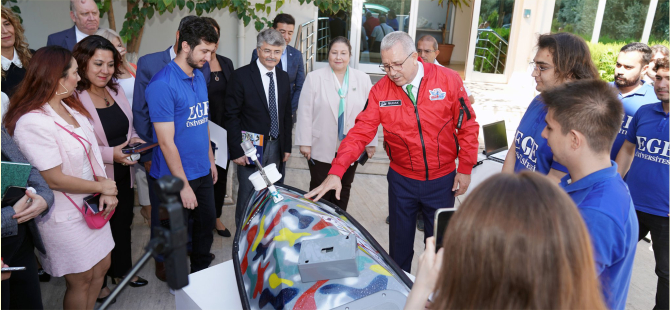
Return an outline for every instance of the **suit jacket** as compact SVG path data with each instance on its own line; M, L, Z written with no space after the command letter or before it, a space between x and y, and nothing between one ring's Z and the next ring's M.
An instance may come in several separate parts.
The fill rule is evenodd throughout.
M145 92L146 88L153 77L157 73L166 65L172 61L170 55L170 49L174 47L172 45L164 51L148 54L139 58L137 65L135 85L133 96L133 103L132 107L133 115L133 125L138 136L143 140L147 142L153 142L152 124L150 118L148 106L145 97ZM201 69L205 78L206 83L209 83L210 73L209 63L207 62ZM149 151L142 155L140 162L151 161L153 152Z
M247 131L264 135L265 140L269 137L271 122L268 105L259 69L256 63L252 63L234 71L227 87L224 108L224 124L227 132L229 151L232 159L243 157L244 153L240 145L242 141L241 131ZM290 99L290 92L287 73L281 70L275 70L276 74L278 96L277 100L279 117L278 122L279 128L280 158L284 158L282 154L291 152L292 143L291 139L292 123Z
M300 109L298 110L295 137L295 144L302 146L311 146L311 157L321 162L330 163L334 158L339 145L338 136L338 124L339 104L338 83L330 67L329 66L310 72L307 76L300 99ZM347 94L345 108L345 134L354 126L357 115L365 108L372 85L370 78L367 74L357 69L349 68L349 88ZM377 137L376 137L366 146L377 146Z
M114 147L110 147L103 127L99 116L89 93L85 90L77 94L79 99L91 116L94 131L102 157L104 168L109 179L114 179L114 166L113 151ZM133 115L130 104L127 99L122 87L118 86L117 85L118 93L115 93L111 88L107 87L106 88L116 103L122 110L128 119L130 125L126 136L128 141L129 140L134 137L138 137L133 126ZM130 175L131 179L131 188L134 183L134 165L130 167L131 171Z
M34 165L31 169L28 180L28 186L33 187L36 191L37 194L44 198L47 204L47 209L39 216L42 217L47 215L54 202L54 194L35 166ZM12 138L7 132L4 126L1 127L1 151L4 158L12 162L29 163L25 157L21 152L18 146ZM34 245L38 250L44 254L46 254L42 239L34 219L25 223L28 227L32 235ZM8 223L5 218L6 208L2 208L2 237L5 237L5 225ZM9 225L16 225L18 231L18 222L14 219L9 218ZM13 213L13 209L8 212L6 213L10 214Z
M209 103L210 112L209 110L210 120L216 124L223 127L224 114L225 90L221 93L215 92L210 91L208 86L208 90L210 105ZM227 85L234 70L233 62L228 58L217 54L216 56L219 63L222 69L222 76L219 78L223 80L223 85Z
M305 73L302 55L300 51L291 46L287 45L287 56L288 62L287 67L288 71L291 102L292 112L294 115L298 107L299 100L305 77ZM253 49L251 64L255 64L256 59L258 58L257 53L257 49ZM277 69L283 70L279 65Z
M77 43L76 36L75 26L72 26L71 28L52 34L48 36L48 40L46 46L53 46L55 45L60 46L72 51L76 43Z

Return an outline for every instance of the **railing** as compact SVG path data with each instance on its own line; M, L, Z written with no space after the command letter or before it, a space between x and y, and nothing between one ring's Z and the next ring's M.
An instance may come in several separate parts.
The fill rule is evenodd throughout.
M313 70L315 62L327 58L327 48L330 36L329 21L329 17L318 18L316 33L314 30L314 20L311 20L300 25L297 31L296 40L294 47L302 53L305 71L306 74Z
M478 69L476 65L474 70L480 72L487 73L502 74L505 69L505 64L508 48L508 42L492 29L478 29L475 51L475 62L480 58L480 64ZM496 38L498 42L493 42L491 39L492 36ZM484 70L484 64L488 64L487 70ZM490 56L493 59L489 59Z

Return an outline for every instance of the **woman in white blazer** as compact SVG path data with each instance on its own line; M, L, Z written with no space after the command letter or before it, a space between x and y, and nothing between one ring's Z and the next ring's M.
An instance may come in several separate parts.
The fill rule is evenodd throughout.
M364 72L348 67L351 55L351 45L345 37L336 37L330 43L328 53L329 66L309 73L304 83L299 101L295 138L295 144L300 146L300 151L307 159L311 177L310 190L314 189L322 183L327 176L340 143L350 129L354 126L356 117L365 107L372 84L369 76ZM335 198L335 191L331 191L322 198L346 210L355 173L358 163L354 163L343 176L340 200ZM365 148L370 159L376 151L377 137Z

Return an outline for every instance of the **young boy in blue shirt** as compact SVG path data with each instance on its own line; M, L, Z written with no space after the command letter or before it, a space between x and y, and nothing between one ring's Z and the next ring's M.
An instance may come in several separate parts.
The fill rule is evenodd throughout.
M205 65L215 50L219 36L210 23L201 18L196 18L183 25L180 31L176 58L157 73L150 82L145 93L151 119L154 129L154 141L160 145L154 150L149 177L155 180L166 175L172 175L184 180L184 188L179 192L184 208L185 220L193 218L191 262L191 273L207 268L213 259L210 251L213 240L212 230L215 226L214 192L213 185L218 179L209 137L208 122L209 106L207 87L203 73L199 69Z
M668 58L663 58L656 61L656 73L654 87L656 95L661 102L640 107L633 118L628 130L626 140L621 148L616 159L621 176L628 173L626 181L628 185L638 217L639 230L638 241L651 232L652 245L656 263L655 271L658 277L655 309L669 309L669 262L668 258L669 250L669 220L668 215L670 211L670 168L669 164L670 128L668 121L669 102L668 89L670 70Z
M638 109L644 105L651 104L658 102L652 85L643 81L642 78L647 70L652 56L651 48L646 44L638 42L633 42L622 47L617 58L617 62L615 67L614 82L610 83L618 90L618 98L622 102L625 114L611 151L611 160L615 160L620 149L626 139L627 132L630 127L630 122Z
M612 89L606 82L598 80L582 80L562 85L541 94L547 107L546 126L542 134L547 140L556 160L568 168L568 174L562 178L560 184L572 198L580 211L591 236L597 272L602 286L605 301L610 309L624 310L630 282L637 241L638 225L636 213L626 185L617 171L617 166L609 157L613 141L618 131L624 108Z

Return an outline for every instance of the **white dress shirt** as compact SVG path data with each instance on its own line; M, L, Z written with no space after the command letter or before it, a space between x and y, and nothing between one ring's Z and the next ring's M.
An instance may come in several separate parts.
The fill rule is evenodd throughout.
M414 79L408 84L402 86L403 90L407 93L407 85L411 84L413 86L412 91L412 93L414 97L418 104L418 92L419 86L424 75L424 68L422 63L418 61L418 68L417 73Z
M281 56L282 70L288 73L287 69L288 65L287 53L288 45L286 45Z
M76 39L77 43L84 39L85 38L90 36L80 31L76 25L75 24L75 29Z
M268 91L270 83L270 79L267 75L268 71L269 72L273 72L272 78L274 82L275 87L274 87L277 118L279 123L279 117L278 113L279 109L278 104L279 99L278 94L277 79L275 67L270 71L261 63L258 58L256 62L260 72L261 78L263 84L263 88L265 92L266 100L268 104L268 109L270 104Z
M176 54L174 49L174 45L170 47L169 51L170 55L170 59L173 60L175 59L177 55Z
M2 55L1 60L2 70L4 71L8 71L11 66L12 63L19 68L22 68L22 64L20 60L17 52L15 48L14 47L13 59L10 60Z

